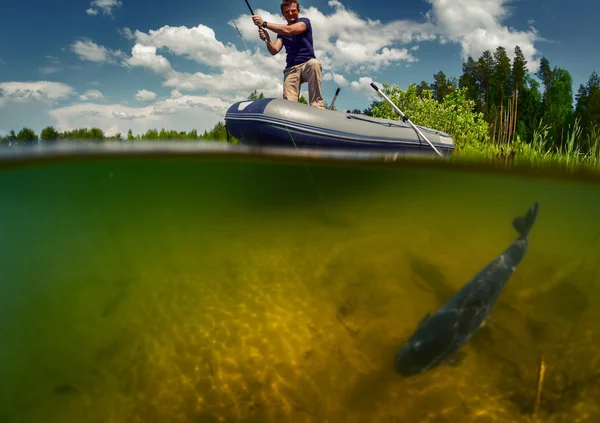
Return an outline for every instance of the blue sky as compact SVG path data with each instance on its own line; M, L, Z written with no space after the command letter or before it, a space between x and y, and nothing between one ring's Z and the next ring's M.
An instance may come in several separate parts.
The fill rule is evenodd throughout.
M247 97L254 89L268 96L281 97L285 51L272 57L259 39L244 0L205 1L201 0L142 1L138 0L64 0L57 2L32 0L28 2L15 2L3 7L3 23L0 30L0 134L27 126L39 133L44 126L52 125L61 130L96 126L111 134L132 129L135 134L151 129L203 130L212 128L223 116L229 105ZM497 45L503 45L511 56L516 44L525 52L531 72L535 72L540 58L546 55L551 65L567 69L573 78L573 93L595 71L600 72L600 57L598 53L600 2L589 0L566 2L555 0L417 0L413 2L340 0L301 0L301 15L312 19L317 56L323 63L323 91L326 102L330 102L337 87L342 87L336 103L338 110L367 108L376 95L369 82L397 84L402 88L422 80L432 82L434 73L442 69L449 76L460 76L463 62L468 54L476 58L486 49L495 50ZM253 10L268 21L284 22L279 10L280 0L250 0Z

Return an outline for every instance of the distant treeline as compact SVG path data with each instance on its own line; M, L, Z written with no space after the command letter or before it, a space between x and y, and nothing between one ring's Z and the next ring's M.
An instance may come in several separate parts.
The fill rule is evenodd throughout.
M34 143L40 140L48 142L63 140L106 141L171 140L205 140L228 141L227 132L224 123L218 122L211 131L204 131L201 135L194 129L188 132L162 129L158 131L154 129L149 130L142 134L133 134L131 129L125 136L120 133L110 136L106 136L102 130L98 128L93 128L89 129L83 128L70 131L58 132L51 126L44 128L39 136L30 128L23 128L17 133L13 130L6 136L1 139L0 142L11 145L17 143Z

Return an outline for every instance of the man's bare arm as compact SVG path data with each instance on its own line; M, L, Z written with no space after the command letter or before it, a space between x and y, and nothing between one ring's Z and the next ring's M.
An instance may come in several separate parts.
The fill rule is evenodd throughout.
M283 45L283 43L281 39L276 39L275 42L271 42L269 34L263 29L261 27L259 30L260 38L266 42L266 45L268 50L272 55L276 55L282 49Z
M278 34L285 35L297 35L302 33L307 30L307 25L303 22L297 22L291 25L275 24L276 23L267 22L266 28Z

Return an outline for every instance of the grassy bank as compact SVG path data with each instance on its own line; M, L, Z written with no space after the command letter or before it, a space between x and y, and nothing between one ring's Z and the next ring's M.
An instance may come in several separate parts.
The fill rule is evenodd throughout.
M566 128L566 143L556 144L550 135L551 131L547 125L540 125L534 131L533 138L530 143L524 142L518 137L510 142L496 143L485 140L478 142L461 142L460 138L456 142L457 146L453 158L456 160L503 161L512 163L541 165L546 164L568 169L573 168L582 168L600 170L600 127L594 126L588 135L584 135L580 122L576 120L572 128Z

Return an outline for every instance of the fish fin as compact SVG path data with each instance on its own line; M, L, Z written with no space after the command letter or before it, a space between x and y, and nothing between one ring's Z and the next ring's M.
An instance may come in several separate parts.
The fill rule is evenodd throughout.
M514 218L512 224L516 231L523 237L527 236L533 225L535 221L538 211L538 202L536 201L529 209L525 215Z
M467 353L463 351L459 350L452 354L444 360L443 365L450 367L457 367L461 365L467 357Z

